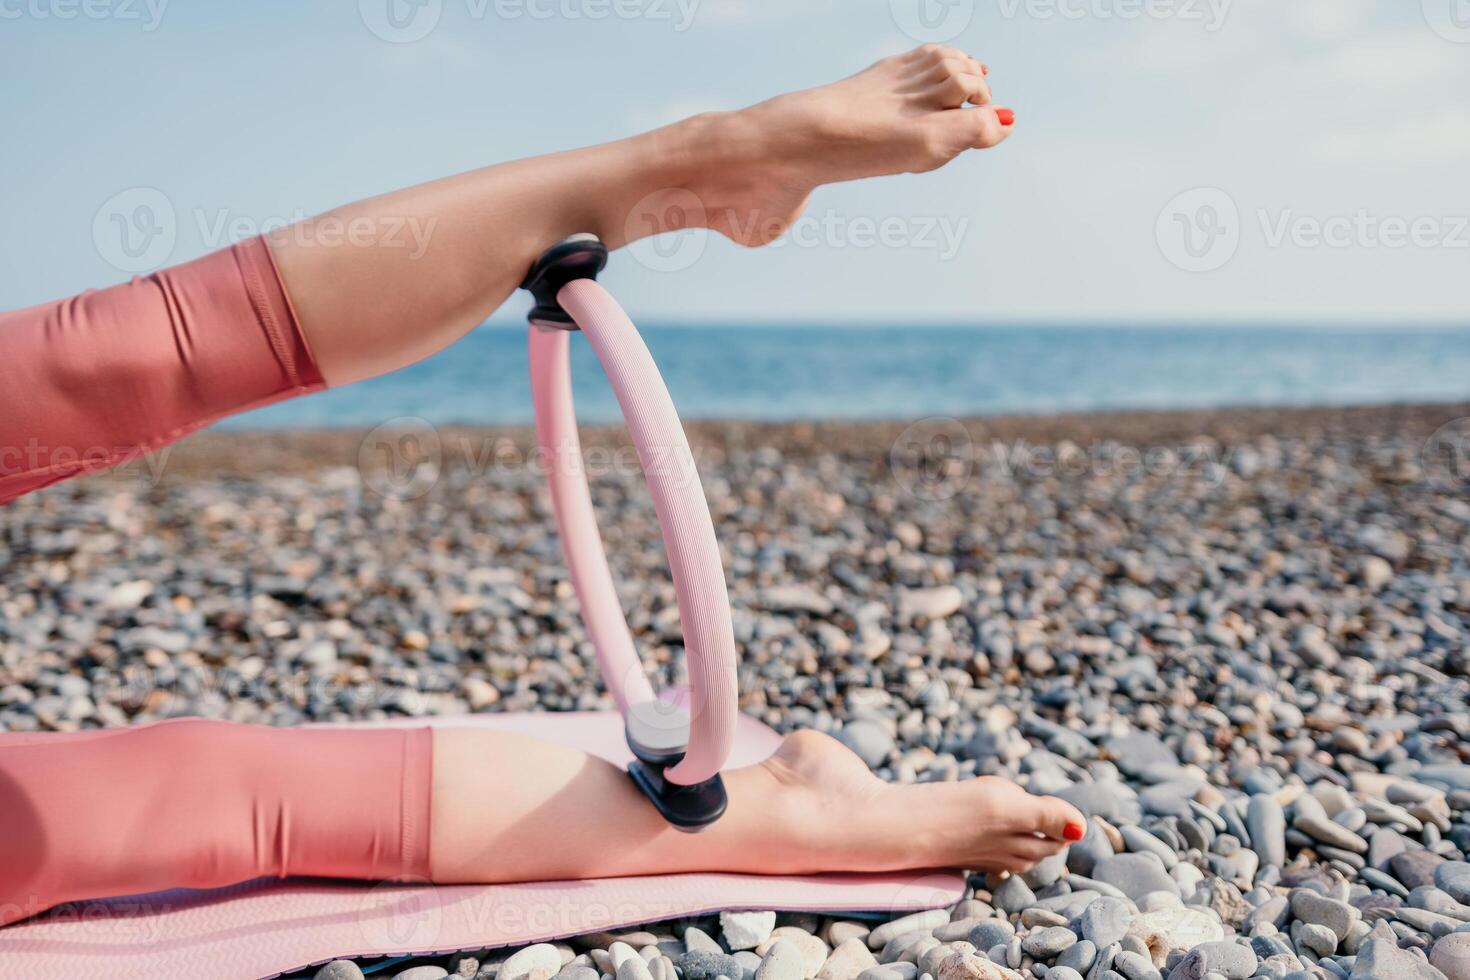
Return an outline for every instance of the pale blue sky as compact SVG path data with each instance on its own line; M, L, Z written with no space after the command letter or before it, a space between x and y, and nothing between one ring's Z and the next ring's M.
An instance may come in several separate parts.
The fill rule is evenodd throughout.
M801 242L754 253L711 239L688 267L662 272L628 255L615 258L611 281L634 313L656 320L1153 320L1463 321L1470 273L1470 102L1470 0L973 0L531 0L429 0L417 11L404 0L0 0L0 179L7 232L0 246L0 309L21 306L127 278L96 241L107 233L106 202L139 186L158 189L173 210L177 235L166 261L186 260L263 223L487 163L621 136L704 108L737 107L780 91L824 82L912 44L916 2L960 45L990 63L996 95L1019 112L1018 134L1003 148L966 157L940 173L861 182L819 192ZM384 41L388 2L419 41ZM888 245L867 243L869 230L885 223L897 232ZM1331 245L1313 237L1318 225L1343 238ZM516 297L499 316L519 316L525 302Z

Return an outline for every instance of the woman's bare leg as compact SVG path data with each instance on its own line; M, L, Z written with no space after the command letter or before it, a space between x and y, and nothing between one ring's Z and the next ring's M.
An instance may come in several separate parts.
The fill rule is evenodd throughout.
M830 737L810 731L789 735L776 755L762 764L725 773L729 805L725 816L699 835L682 833L668 826L622 770L578 751L507 733L445 728L435 730L431 860L432 878L440 883L532 881L699 871L722 871L770 874L828 871L871 871L944 867L1020 871L1081 836L1085 817L1061 799L1031 796L1014 784L998 778L912 785L890 785L873 776L858 757Z
M1009 134L1014 119L1009 110L991 108L985 67L958 49L930 45L883 61L836 84L782 96L741 111L703 115L645 134L609 144L489 167L352 204L270 236L271 247L302 327L328 385L338 386L403 367L443 348L480 323L507 298L543 249L571 233L594 232L612 249L657 232L689 226L706 226L747 245L773 240L799 213L812 189L822 184L879 175L934 170L967 149L995 146ZM310 225L325 218L338 227L367 229L361 240L376 241L371 229L417 228L423 247L325 247L326 234L313 234Z
M1060 799L1029 796L1013 783L994 778L907 786L885 784L835 739L813 732L793 733L765 763L725 773L730 806L724 816L701 834L672 830L620 769L575 750L511 733L468 728L279 728L185 718L140 726L71 733L0 733L0 926L66 902L174 888L213 888L265 876L291 875L484 883L589 878L708 870L770 874L931 868L1022 869L1081 835L1083 816Z

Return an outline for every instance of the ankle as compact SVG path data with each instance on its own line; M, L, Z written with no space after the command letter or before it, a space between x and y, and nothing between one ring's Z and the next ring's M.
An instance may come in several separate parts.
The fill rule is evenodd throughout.
M752 206L765 198L768 187L787 178L786 155L763 111L764 104L742 110L702 113L644 135L640 152L644 161L644 190L630 214L628 241L647 235L695 226L727 233L756 221Z

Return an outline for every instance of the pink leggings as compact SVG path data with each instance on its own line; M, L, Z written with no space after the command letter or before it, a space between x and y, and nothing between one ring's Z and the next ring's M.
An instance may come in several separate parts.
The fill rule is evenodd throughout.
M425 881L430 875L431 728L274 728L200 719L178 719L130 728L66 733L0 733L0 925L23 919L61 903L86 898L132 895L175 887L210 888L267 876L296 875Z
M123 463L173 441L224 416L325 387L265 243L258 238L131 282L22 310L0 314L0 504L63 479Z
M274 729L200 720L177 720L129 729L63 734L0 734L0 925L77 898L135 894L167 887L212 887L263 876L297 874L380 879L428 875L432 732L427 729ZM324 387L265 242L254 239L186 264L104 290L0 315L0 504L60 480L127 461L233 413Z

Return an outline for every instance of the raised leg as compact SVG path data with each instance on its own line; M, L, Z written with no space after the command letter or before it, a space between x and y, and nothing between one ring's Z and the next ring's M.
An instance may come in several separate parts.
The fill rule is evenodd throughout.
M838 83L779 97L741 111L701 115L655 131L613 143L489 167L352 204L270 236L273 251L303 328L328 385L337 386L396 369L445 347L477 325L507 298L543 249L571 233L593 232L613 249L657 232L688 226L706 226L746 245L761 245L776 237L800 212L811 190L822 184L893 173L934 170L967 149L992 147L1008 136L1015 119L1010 109L992 109L986 69L971 56L952 48L931 45L882 61ZM328 218L342 228L415 228L422 239L414 248L324 246L309 226Z

